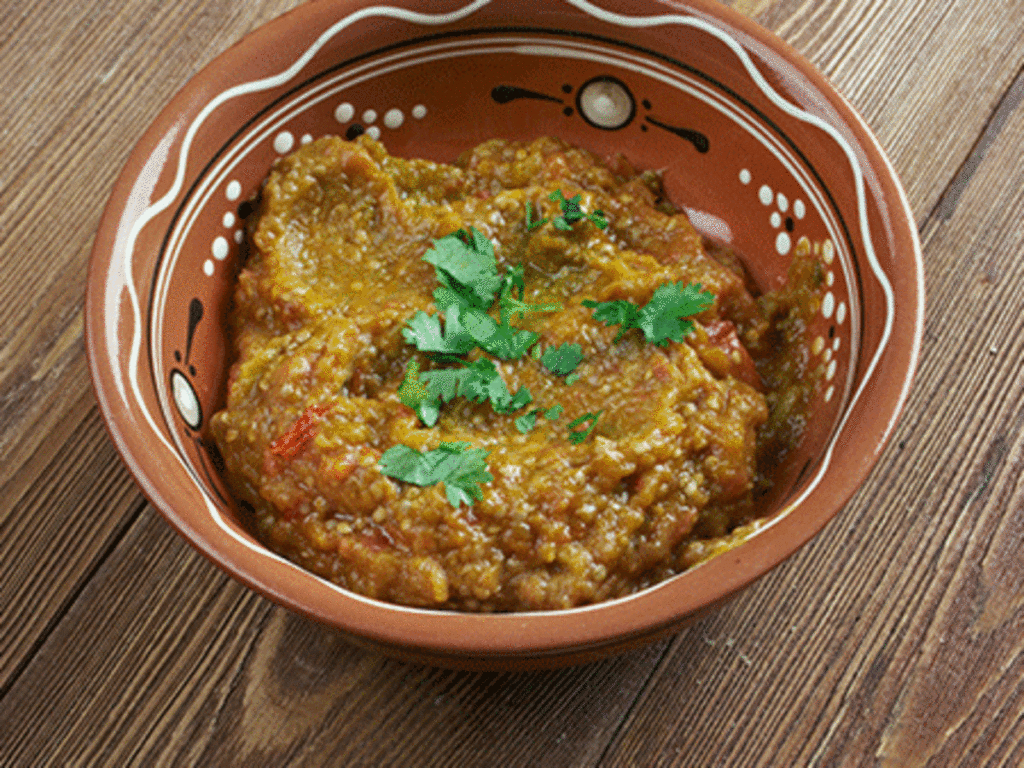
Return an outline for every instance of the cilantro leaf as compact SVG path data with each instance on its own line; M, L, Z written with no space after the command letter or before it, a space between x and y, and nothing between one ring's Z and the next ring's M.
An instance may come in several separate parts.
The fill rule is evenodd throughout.
M489 338L480 340L481 348L503 360L516 360L522 357L539 339L539 334L532 331L518 329L507 325L496 325L494 333Z
M518 431L523 434L526 434L533 430L536 424L538 414L540 413L540 409L535 409L517 418L514 423Z
M494 477L487 471L486 458L488 453L485 449L471 448L469 442L443 442L437 449L421 452L402 444L396 445L384 452L378 463L381 473L392 478L420 486L427 486L444 483L447 500L456 508L465 503L468 507L483 496L480 484L492 481Z
M620 324L621 328L612 343L617 343L628 329L638 327L639 315L639 310L636 304L627 300L619 300L607 302L597 302L589 299L581 302L583 306L595 309L593 315L594 319L604 323L608 326Z
M541 226L549 221L546 217L535 221L531 216L533 215L531 202L527 201L525 209L526 212L525 217L525 223L528 232Z
M414 410L422 423L429 427L433 426L437 423L440 411L437 394L433 393L423 382L419 373L420 369L417 360L411 360L407 367L405 377L397 392L402 403Z
M567 200L561 190L557 190L549 195L550 200L559 202L562 212L561 216L555 218L552 222L556 228L565 231L571 230L574 223L587 218L601 230L609 225L602 211L596 210L590 214L584 213L580 206L581 194L575 195Z
M595 413L589 412L570 422L566 427L569 429L568 440L575 445L582 444L592 433L596 427L597 422L604 410ZM578 430L578 428L587 423L588 421L590 425Z
M692 320L687 319L711 307L715 299L711 293L703 291L700 284L684 284L680 281L676 283L667 283L660 286L654 291L651 301L640 310L638 325L649 341L660 346L667 346L669 341L681 342L694 328Z
M680 281L676 283L665 283L655 290L650 301L641 308L629 300L602 302L583 300L582 305L595 310L593 314L594 319L609 325L619 324L621 328L615 339L616 343L630 328L640 328L648 341L660 346L666 346L670 340L680 342L694 329L693 321L689 319L712 306L715 296L709 292L703 291L699 283L684 284Z
M514 423L518 430L523 434L527 434L535 428L538 416L542 415L548 420L554 420L560 417L564 409L559 403L547 410L541 409L534 409L516 419Z
M467 353L477 345L473 336L461 323L460 308L458 305L448 308L445 317L445 326L442 330L439 315L430 315L420 310L408 320L402 333L407 342L414 345L420 351L460 355Z
M541 358L541 363L552 373L558 375L564 375L572 373L583 359L582 349L581 345L574 343L565 343L558 347L548 347Z
M439 315L429 315L421 310L408 320L402 332L407 342L414 345L419 351L449 355L462 355L478 347L504 360L520 359L540 337L534 332L515 328L506 324L500 324L484 311L478 308L459 303L454 303L445 308L443 329Z
M433 241L433 246L423 255L423 260L435 266L436 278L446 290L442 304L448 308L453 300L464 305L486 310L493 303L495 294L501 285L492 244L483 234L471 226L468 231L461 230Z
M440 369L424 373L421 378L428 390L434 397L446 403L458 396L474 402L490 401L493 409L498 413L510 413L524 407L532 401L532 396L528 388L522 387L512 395L493 362L486 358L481 358L458 369Z
M498 301L502 325L508 325L513 315L518 314L522 317L526 312L553 312L562 310L563 306L559 303L537 304L531 304L523 301L525 287L524 268L522 264L518 264L513 267L509 267L502 279L502 283L498 293Z

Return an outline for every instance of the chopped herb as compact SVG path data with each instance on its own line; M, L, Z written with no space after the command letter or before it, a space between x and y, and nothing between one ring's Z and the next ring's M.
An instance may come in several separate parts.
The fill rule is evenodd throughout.
M430 394L445 403L449 402L457 396L476 402L490 401L494 410L498 413L510 413L520 409L532 402L532 396L528 388L522 387L512 395L493 362L486 358L481 358L461 368L432 370L421 375L421 379Z
M542 226L550 220L546 218L544 218L537 220L533 220L532 216L533 214L531 202L527 201L526 204L526 215L525 220L527 231L531 231Z
M479 327L482 331L477 337L480 347L490 353L503 360L517 360L527 353L532 346L539 340L539 334L531 331L518 329L505 324L498 324L488 316L484 316L494 324L490 327L482 321ZM486 328L489 333L485 334L482 330Z
M574 384L580 379L580 375L578 372L574 372L565 377L565 383L568 387Z
M485 459L488 453L485 449L471 448L469 442L443 442L437 449L421 452L404 445L396 445L384 452L379 462L379 469L384 475L419 486L430 486L443 482L448 502L457 507L464 503L470 506L483 495L480 484L492 481L493 477L487 470Z
M513 360L521 357L540 339L537 333L500 324L482 310L457 303L445 309L443 329L440 315L429 315L421 310L409 319L402 333L407 342L415 346L419 351L448 355L463 355L478 346L488 352L504 360Z
M407 367L405 377L397 393L402 403L416 411L419 418L426 426L431 427L435 425L439 417L439 396L431 391L423 382L419 375L420 368L417 360L411 360Z
M525 289L524 269L523 265L519 264L507 270L499 290L499 297L498 301L502 325L508 325L513 315L518 313L521 317L528 312L553 312L562 310L563 306L559 303L537 304L530 304L523 301ZM515 293L519 293L516 299Z
M439 289L442 299L437 306L447 308L454 302L484 310L490 307L501 284L492 245L489 239L471 226L468 231L462 229L445 237L433 240L433 246L423 255L423 260L435 266L436 275L444 290Z
M589 437L596 427L597 422L600 416L603 412L603 410L596 413L587 413L574 420L567 425L569 432L568 437L569 441L575 445L582 443ZM587 422L590 424L583 429L577 429Z
M667 346L669 341L681 342L694 328L693 321L689 318L711 307L714 301L714 295L703 290L699 283L684 284L680 281L676 283L665 283L655 290L650 301L641 308L631 301L621 300L606 302L583 300L582 305L595 310L593 314L595 319L608 325L620 324L621 328L614 341L619 340L625 332L633 328L640 329L648 341L660 346Z
M550 200L559 202L561 207L562 215L555 218L552 222L557 229L565 231L571 230L573 224L580 220L587 219L594 223L598 228L603 229L607 227L608 223L602 211L597 210L589 214L583 212L580 206L581 194L578 194L567 200L561 190L557 190L549 195Z
M560 404L557 404L546 411L542 409L534 409L515 420L515 424L517 428L521 433L526 434L535 428L538 415L542 415L549 420L554 420L560 417L564 409Z
M583 306L595 309L593 315L594 319L607 325L621 325L620 330L613 342L618 342L628 329L639 327L639 307L629 300L620 300L605 302L597 302L589 299L581 302Z
M414 345L419 351L459 355L467 353L478 345L475 337L463 323L461 314L463 310L458 304L448 308L445 314L445 324L442 329L439 315L430 315L420 310L408 320L402 333L407 342Z
M583 358L581 345L574 343L565 343L558 347L548 347L541 358L542 364L552 373L559 375L571 374L578 366Z
M515 419L515 425L520 433L526 434L533 430L536 424L537 417L540 412L538 408Z

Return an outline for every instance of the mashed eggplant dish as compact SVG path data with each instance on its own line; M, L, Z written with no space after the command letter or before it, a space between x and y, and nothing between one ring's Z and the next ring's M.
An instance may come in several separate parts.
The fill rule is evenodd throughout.
M636 171L622 158L607 162L552 137L523 143L493 139L467 152L452 165L393 157L367 136L352 142L330 137L309 144L275 164L247 221L250 253L238 280L231 320L235 352L225 407L211 422L227 480L266 546L324 578L366 596L405 605L467 611L558 610L624 596L685 570L739 540L758 517L758 499L770 488L773 469L800 437L807 405L817 390L803 331L820 303L822 268L805 248L797 254L785 289L760 296L733 253L703 239L663 195L658 174Z

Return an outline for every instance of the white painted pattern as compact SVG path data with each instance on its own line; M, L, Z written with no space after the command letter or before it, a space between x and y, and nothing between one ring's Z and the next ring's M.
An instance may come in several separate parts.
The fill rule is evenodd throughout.
M297 107L291 103L285 104L254 127L247 141L229 152L209 174L185 208L181 219L182 223L170 236L168 248L170 266L163 274L172 273L176 263L180 236L190 228L195 216L207 201L208 193L203 189L212 188L254 147L302 111L354 85L388 72L439 59L496 52L513 52L524 54L582 58L630 68L668 83L718 109L764 144L815 201L815 206L838 239L838 225L817 189L783 146L773 136L765 134L761 126L750 121L745 114L736 110L717 93L696 79L678 76L673 69L642 57L610 50L605 47L575 43L556 46L540 41L533 43L522 37L499 38L483 46L469 41L449 42L420 47L412 52L402 52L338 75L299 98ZM761 193L766 206L775 201L775 193L768 188ZM840 251L845 271L849 273L852 267L844 251ZM153 314L157 324L161 322L163 314L159 310ZM161 301L158 278L157 302ZM154 334L159 337L160 329L157 325Z
M278 154L286 154L292 150L295 144L294 135L288 131L283 131L274 138L273 147Z
M336 107L334 114L335 118L338 122L343 124L348 122L355 116L355 110L352 104L347 102L343 102Z

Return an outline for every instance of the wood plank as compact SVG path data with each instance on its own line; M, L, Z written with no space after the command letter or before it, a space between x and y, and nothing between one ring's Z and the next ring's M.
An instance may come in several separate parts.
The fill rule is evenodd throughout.
M118 459L104 429L89 392L76 405L66 422L71 426L70 434L58 450L44 445L30 461L26 471L0 489L0 638L0 697L30 655L120 536L144 500ZM33 475L41 482L25 482Z
M987 2L934 2L930 0L872 3L861 0L731 0L728 4L748 13L758 22L780 35L821 69L858 110L877 135L902 181L918 221L922 223L955 173L968 156L981 129L1024 62L1024 26L1020 25L1021 5L1019 0L991 0Z
M675 764L676 755L701 755L713 765L871 765L910 768L928 765L1017 766L1024 748L1024 564L1019 555L1024 523L1024 370L1024 318L1018 310L1024 285L1024 228L1024 169L1018 159L1024 140L1024 107L1017 106L991 144L950 220L928 221L925 248L933 307L917 385L897 436L866 487L815 542L740 601L673 643L668 659L639 702L603 765Z
M619 658L575 669L521 675L446 671L391 661L351 646L333 631L270 604L222 574L182 542L148 507L100 569L0 703L0 718L7 736L0 740L0 765L336 765L567 766L595 764L615 725L621 720L666 646L664 642Z

